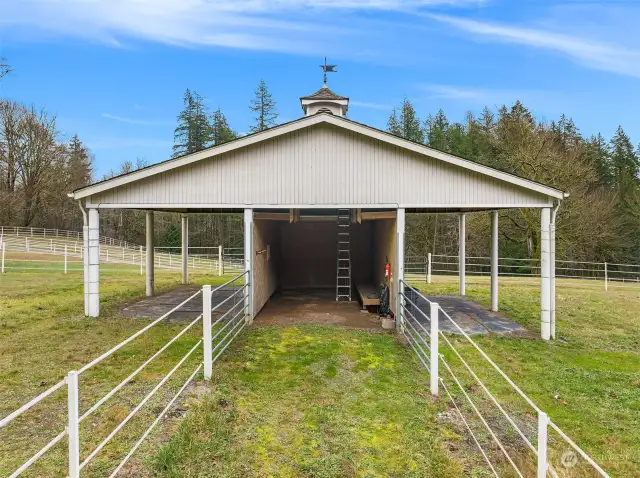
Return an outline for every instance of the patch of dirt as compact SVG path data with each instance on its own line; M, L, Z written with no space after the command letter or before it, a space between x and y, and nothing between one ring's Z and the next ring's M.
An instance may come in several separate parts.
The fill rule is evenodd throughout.
M335 292L327 290L296 290L278 292L271 298L255 318L254 326L289 326L297 324L312 324L329 325L371 331L382 332L381 322L376 313L363 313L360 305L357 301L347 302L336 302L335 297Z

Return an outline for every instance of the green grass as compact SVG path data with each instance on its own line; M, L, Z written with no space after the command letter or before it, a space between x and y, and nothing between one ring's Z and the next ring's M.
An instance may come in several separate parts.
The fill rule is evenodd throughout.
M640 350L640 287L631 285L606 291L601 286L582 281L559 280L557 287L557 341L549 341L495 337L480 337L475 340L523 390L539 407L548 412L551 419L613 476L640 476ZM503 280L500 287L500 310L506 315L539 334L539 285L534 282ZM509 388L462 339L456 338L455 345L463 350L483 380L490 384L511 410L525 409L523 400L516 398ZM426 294L457 295L457 283L451 278L436 278L434 284L414 284ZM485 278L470 278L466 295L486 306L490 305L488 282ZM461 369L458 361L447 354L457 371ZM554 432L549 434L557 446L560 442L558 435Z
M65 274L59 271L24 271L12 270L0 276L0 406L0 416L5 416L63 378L69 370L78 369L147 324L147 320L124 318L117 313L124 302L144 295L144 277L135 273L104 269L101 275L101 318L91 319L83 317L82 272ZM201 327L196 326L157 358L126 387L81 424L82 452L83 457L104 438L196 342L201 332ZM66 390L64 387L0 431L0 476L8 475L64 428L66 421ZM80 376L80 409L82 413L176 334L185 324L170 324L156 326L100 364ZM158 412L158 408L186 377L194 364L201 359L201 353L195 353L192 359L168 382L166 391L150 401L143 413L132 420L86 469L85 476L103 476L117 458L121 458ZM31 476L50 476L63 474L66 467L66 439L34 465ZM157 272L156 285L159 290L178 285L179 273ZM230 278L196 275L193 282L217 284Z
M210 393L190 411L178 430L149 462L156 476L177 477L386 477L461 476L462 466L447 453L434 417L443 406L429 398L428 378L418 369L411 351L397 343L392 335L371 333L320 326L298 327L252 329L234 349L232 354L216 367Z
M427 379L412 351L389 335L316 326L250 329L216 362L211 386L199 381L135 455L128 476L316 477L435 476L488 476L466 435L455 420L441 419L448 400L431 401ZM551 418L613 476L640 475L640 329L640 287L604 290L583 281L559 281L557 293L557 342L515 338L479 337L478 343ZM62 378L68 370L78 368L144 326L148 321L122 318L117 312L124 302L144 295L144 279L134 272L104 271L101 278L101 318L83 318L82 272L65 275L58 271L12 271L0 277L0 416L4 416ZM198 325L81 425L82 457L86 457L200 337ZM0 432L0 476L7 475L65 427L66 394L64 388ZM80 378L80 400L82 412L139 365L184 326L174 323L159 325ZM105 476L118 463L202 358L199 351L83 471L83 476ZM500 310L530 329L539 332L539 286L534 281L500 281ZM520 419L535 426L535 416L460 338L452 338L507 409ZM58 476L66 471L66 443L65 439L40 460L28 476ZM483 279L469 278L468 297L488 306L488 282ZM454 280L436 277L434 285L417 284L427 294L457 294ZM160 290L177 284L178 274L159 272L156 281ZM196 276L196 283L220 283L217 277ZM583 467L563 471L562 476L582 476ZM527 454L513 442L509 448L523 457ZM558 438L552 434L552 447L562 453ZM457 371L462 369L449 352L445 354ZM468 391L478 398L482 391L469 385ZM504 436L509 437L508 429L501 425ZM467 385L470 377L460 374Z

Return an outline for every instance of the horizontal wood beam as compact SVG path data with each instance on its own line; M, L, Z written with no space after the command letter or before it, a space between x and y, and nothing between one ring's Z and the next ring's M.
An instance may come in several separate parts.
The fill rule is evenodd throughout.
M395 219L397 215L396 216L396 211L377 211L371 212L361 211L361 220L363 221L367 220L390 219Z
M254 212L254 219L263 220L290 221L290 213L281 213L259 212Z

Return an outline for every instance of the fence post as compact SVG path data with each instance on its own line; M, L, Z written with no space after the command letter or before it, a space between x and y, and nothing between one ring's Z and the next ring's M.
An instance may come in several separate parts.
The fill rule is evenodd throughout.
M428 252L427 257L427 283L431 285L432 279L432 254Z
M218 250L218 275L221 276L224 274L223 252L223 248L222 245L219 245Z
M125 260L125 249L123 246L122 251L122 259L124 263Z
M604 262L604 267L605 291L609 290L608 289L608 269L607 262Z
M537 472L537 478L546 478L548 465L547 462L547 457L548 431L547 427L549 422L547 414L539 410L538 415L538 440L537 449L538 453Z
M139 251L140 249L140 275L144 274L143 273L143 246L140 246Z
M67 267L68 253L67 244L65 244L64 249L64 273L67 274Z
M26 252L29 252L29 239L27 238L25 238L25 246Z
M6 243L2 242L2 244L0 244L2 253L1 256L1 273L4 273L5 265L5 259Z
M31 236L33 236L33 227L30 228Z
M439 304L432 302L430 305L430 386L431 392L434 397L438 397L438 380L439 350L438 346L439 316Z
M203 340L204 362L204 380L210 380L212 375L212 343L211 308L211 285L203 285Z
M68 394L68 448L69 478L79 478L80 457L79 452L79 423L78 390L78 371L70 371L67 376Z

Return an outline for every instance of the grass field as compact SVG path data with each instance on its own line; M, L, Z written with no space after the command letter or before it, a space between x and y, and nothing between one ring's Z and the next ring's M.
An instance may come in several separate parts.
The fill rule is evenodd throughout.
M485 476L481 461L468 455L473 449L457 429L434 418L448 406L444 400L434 403L428 395L427 377L410 351L391 336L317 326L281 328L250 328L215 366L212 388L199 384L136 455L128 476L230 476L334 477L349 476ZM540 407L614 476L640 476L640 331L640 288L615 289L605 292L582 282L558 281L558 341L549 344L538 340L488 337L477 341ZM45 270L16 272L0 277L0 416L4 416L63 377L66 372L87 362L142 327L146 321L122 318L117 312L123 303L144 293L143 278L133 272L105 272L101 279L101 319L83 319L81 272L66 275ZM199 327L160 356L136 380L81 425L82 455L86 456L198 339ZM64 390L0 431L0 476L11 472L65 426ZM138 366L180 329L179 323L155 327L106 362L81 377L81 411L85 409ZM149 424L200 359L199 353L170 383L166 393L154 398L83 471L85 477L107 475ZM502 312L536 332L539 327L538 284L503 280L500 288ZM63 475L67 463L65 440L35 466L33 476ZM433 285L416 284L428 294L455 294L457 287L453 279L437 278ZM488 283L483 279L469 278L468 296L488 305ZM158 288L165 288L177 283L178 274L157 273ZM219 283L220 277L195 276L197 283ZM507 391L495 381L496 388L511 406ZM486 372L478 361L479 373Z
M476 337L476 341L524 391L573 439L613 476L640 476L640 347L640 289L634 285L611 287L608 292L600 285L589 281L557 280L557 341L549 341L496 337ZM534 280L500 279L500 311L539 334L539 284ZM518 402L507 386L479 359L473 365L480 373L481 378L494 385L506 402L513 406ZM415 283L418 288L429 294L456 295L458 286L456 279L436 276L433 284ZM488 306L490 302L488 278L468 277L466 292L471 299ZM468 349L463 340L459 339L455 342L460 349Z

